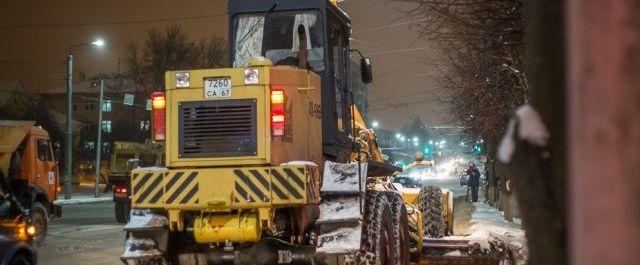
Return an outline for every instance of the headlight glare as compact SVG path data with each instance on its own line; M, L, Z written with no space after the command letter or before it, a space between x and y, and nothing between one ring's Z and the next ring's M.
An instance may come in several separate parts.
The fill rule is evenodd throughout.
M245 69L244 72L244 78L245 84L258 84L259 82L259 70L257 69Z
M177 72L176 75L176 87L179 88L188 88L190 85L190 73L188 72Z

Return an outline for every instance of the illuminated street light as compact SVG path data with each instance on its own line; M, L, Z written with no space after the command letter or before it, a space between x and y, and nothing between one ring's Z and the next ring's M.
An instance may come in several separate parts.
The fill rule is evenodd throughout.
M419 140L420 139L416 136L414 136L412 140L414 141L412 142L418 142Z
M431 139L429 142L430 145L433 145L434 143Z
M395 136L396 139L399 139L403 136L401 134L397 133Z
M377 121L373 121L371 125L372 125L373 128L378 128L379 124L379 122Z
M73 48L84 46L104 47L105 43L103 39L97 39L90 43L79 43L68 46L67 57L67 73L66 77L67 99L66 128L65 134L66 136L65 151L64 194L65 199L71 199L72 171L72 147L73 143L72 128L72 114L73 80L72 76L73 70ZM101 129L101 124L98 124L98 129ZM99 183L96 181L96 191ZM100 145L97 150L102 150ZM96 196L98 196L97 192L96 192ZM99 161L97 161L98 165Z
M104 40L100 39L97 39L92 42L90 43L96 47L103 47L105 43Z

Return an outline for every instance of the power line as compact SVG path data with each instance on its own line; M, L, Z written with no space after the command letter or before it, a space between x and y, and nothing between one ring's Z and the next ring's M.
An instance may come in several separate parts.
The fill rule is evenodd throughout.
M368 55L372 56L377 55L382 55L398 53L409 52L429 49L429 47L421 47L417 48L412 48L404 49L390 50L377 52L369 53Z
M378 31L391 28L396 27L403 25L411 24L421 22L423 22L427 20L426 18L424 19L422 19L407 21L394 24L376 27L364 30L356 31L352 34L365 33L371 32L375 31Z
M65 27L72 27L95 26L107 26L112 25L133 24L144 23L163 22L170 21L189 20L211 18L225 16L228 14L225 13L221 14L216 14L196 16L175 17L171 18L144 19L136 20L115 21L103 22L72 23L52 23L30 24L22 24L4 25L0 25L0 29L13 29L36 28L42 28Z
M30 61L12 60L0 59L0 63L20 64L24 64L43 65L50 65L55 66L64 65L64 62L57 63L53 62L42 62Z

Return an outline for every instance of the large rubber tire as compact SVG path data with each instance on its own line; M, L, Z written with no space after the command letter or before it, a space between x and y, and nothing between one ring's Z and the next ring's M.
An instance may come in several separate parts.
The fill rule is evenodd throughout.
M23 253L22 253L18 255L14 257L13 257L9 263L9 265L32 265L33 263L31 259Z
M409 265L410 261L410 252L408 216L406 207L403 199L401 195L395 192L387 192L390 203L392 214L393 231L392 234L393 237L392 246L397 254L394 264L401 265Z
M35 202L32 206L30 211L30 215L31 223L34 226L36 231L33 240L35 244L39 247L43 245L46 238L48 227L48 212L46 207L40 202Z
M130 215L130 206L128 202L116 201L115 204L115 217L117 222L120 223L126 223L129 221Z
M432 186L426 186L421 188L419 195L419 208L423 216L424 235L430 238L440 238L444 236L446 231L446 222L443 215L442 196L442 192L440 188Z
M377 265L392 265L397 258L397 254L390 243L393 239L393 220L389 201L383 193L374 191L367 192L365 215L365 231L363 234L364 238L363 243L365 244L364 248L367 252L365 256L366 264Z

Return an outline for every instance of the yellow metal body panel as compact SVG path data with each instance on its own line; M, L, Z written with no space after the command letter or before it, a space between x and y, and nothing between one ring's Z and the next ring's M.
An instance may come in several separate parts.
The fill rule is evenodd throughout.
M284 67L276 67L263 66L250 68L259 70L259 84L246 85L244 79L244 68L211 69L167 72L165 77L166 83L166 129L166 164L168 168L187 167L207 167L249 165L276 165L297 160L312 161L319 165L322 163L322 142L318 140L322 138L321 84L319 76L307 70ZM253 155L247 156L231 156L187 158L180 157L178 144L179 140L179 105L186 102L238 100L236 99L253 99L256 105L257 152ZM285 94L286 123L285 130L285 136L271 138L270 117L270 97L271 89L282 89ZM230 77L232 89L231 98L205 98L204 91L204 79L219 77ZM189 72L190 87L186 88L175 88L175 75L180 72Z
M259 67L259 84L244 85L244 68L213 69L167 72L165 76L166 84L166 126L167 130L166 143L166 165L171 168L180 167L192 167L234 165L254 165L269 164L270 154L269 144L270 136L270 125L269 121L270 109L268 101L270 91L268 83L269 67ZM214 100L232 100L234 99L254 99L256 103L257 153L251 156L184 158L179 157L178 143L179 129L179 112L178 105L184 102ZM204 91L204 79L216 77L227 77L231 78L232 92L230 98L205 98ZM175 88L175 76L177 72L189 72L190 78L190 88Z
M255 242L259 240L262 229L258 221L258 217L255 213L243 212L244 213L230 214L207 214L195 219L193 229L196 242L201 243L222 243L227 241L243 243L248 242Z
M148 169L137 169L132 172L132 207L137 208L157 208L187 210L219 210L269 208L319 203L319 190L320 176L317 167L309 166L264 166L256 167L185 169L166 169L162 170Z

